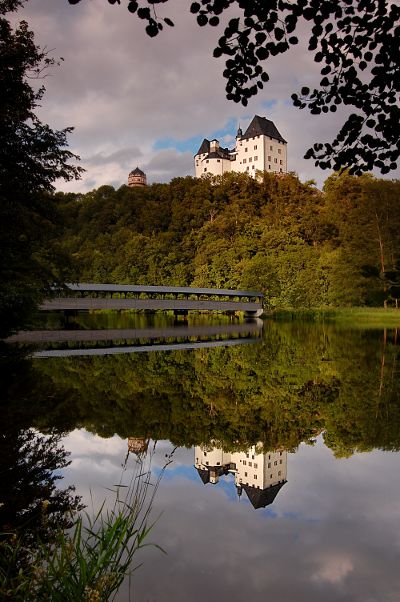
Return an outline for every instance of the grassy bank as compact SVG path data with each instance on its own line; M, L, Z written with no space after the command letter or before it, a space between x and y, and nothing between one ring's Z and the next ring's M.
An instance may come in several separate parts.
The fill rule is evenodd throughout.
M322 309L308 310L282 310L266 311L263 317L278 320L303 320L319 322L333 322L346 326L350 326L366 328L391 328L400 327L400 309L387 308L355 307L353 308Z

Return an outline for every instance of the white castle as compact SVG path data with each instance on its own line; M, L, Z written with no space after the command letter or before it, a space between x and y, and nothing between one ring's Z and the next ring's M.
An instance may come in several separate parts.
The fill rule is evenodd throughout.
M241 496L243 489L254 508L264 507L272 503L281 488L287 481L287 452L283 450L264 452L261 443L257 446L253 446L246 452L225 453L221 448L208 449L198 446L194 447L195 459L195 467L204 484L210 483L217 484L221 475L233 474L238 495Z
M221 147L219 141L215 139L211 140L204 139L195 157L195 174L197 178L208 174L219 175L232 171L242 173L247 173L255 178L258 170L273 173L287 173L287 143L281 135L273 122L256 114L244 134L239 126L237 133L235 146L233 150Z

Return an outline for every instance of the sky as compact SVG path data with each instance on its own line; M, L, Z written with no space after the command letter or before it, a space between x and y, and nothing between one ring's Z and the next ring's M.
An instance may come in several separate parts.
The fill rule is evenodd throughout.
M47 91L38 112L41 119L56 130L71 126L76 129L69 137L70 149L81 157L81 165L87 170L79 182L57 182L57 190L85 192L104 184L116 187L126 183L129 172L137 166L146 172L149 183L170 181L173 177L194 175L193 157L204 138L217 138L226 146L232 147L238 124L245 130L255 113L271 119L288 143L288 170L297 172L302 182L314 178L320 187L328 174L302 158L305 152L315 141L331 141L344 120L344 113L325 116L313 116L292 106L290 96L304 85L312 86L320 80L319 74L305 43L269 62L270 81L258 95L250 100L246 108L225 99L224 60L212 58L212 52L223 30L212 27L199 27L194 16L189 13L189 0L171 0L157 7L159 16L172 18L176 26L172 28L167 27L154 39L145 34L145 23L127 11L126 2L111 6L104 0L84 0L73 6L65 0L29 0L13 19L27 19L38 44L50 50L52 56L64 59L59 67L53 67L44 82Z

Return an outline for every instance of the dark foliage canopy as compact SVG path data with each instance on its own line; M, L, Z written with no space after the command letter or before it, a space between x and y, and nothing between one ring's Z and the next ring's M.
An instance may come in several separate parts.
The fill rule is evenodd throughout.
M305 153L306 158L312 158L318 167L338 169L348 166L355 175L378 167L383 174L396 168L400 152L399 64L400 6L387 0L199 0L191 3L190 10L196 17L198 24L224 28L213 53L214 57L226 57L224 76L226 83L227 98L246 106L250 98L258 93L270 79L265 69L265 60L284 53L299 43L299 37L308 36L308 48L321 68L320 87L312 90L304 86L299 92L292 95L293 104L301 109L308 108L312 115L335 113L339 105L346 105L355 110L347 118L334 140L330 143L317 143ZM169 0L126 0L128 10L147 22L146 33L153 38L162 30L164 25L173 26L171 19L158 17L154 6ZM110 4L121 4L121 0L108 0ZM68 0L73 5L82 0Z

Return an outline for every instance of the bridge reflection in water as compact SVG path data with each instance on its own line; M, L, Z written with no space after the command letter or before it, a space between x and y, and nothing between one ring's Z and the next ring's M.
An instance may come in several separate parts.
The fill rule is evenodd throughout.
M214 347L237 345L257 342L262 335L263 322L257 318L255 321L238 324L191 326L184 325L177 327L100 330L92 330L24 331L12 336L7 339L7 343L34 346L38 349L31 352L32 357L40 358L94 355L111 355L123 353L135 353L157 351L167 351L179 349L190 349Z

